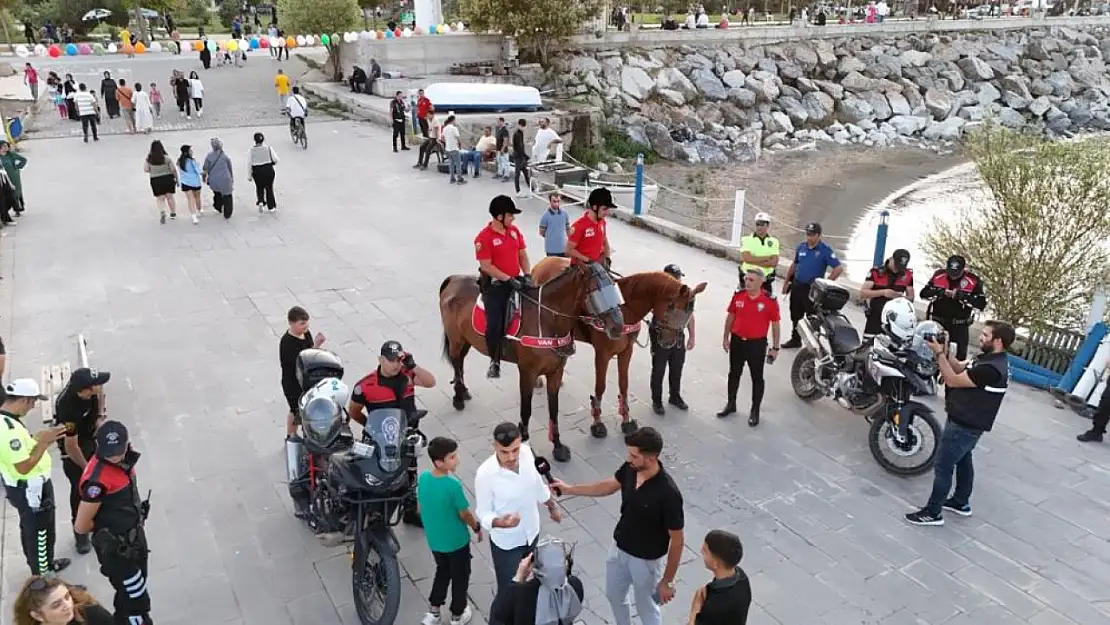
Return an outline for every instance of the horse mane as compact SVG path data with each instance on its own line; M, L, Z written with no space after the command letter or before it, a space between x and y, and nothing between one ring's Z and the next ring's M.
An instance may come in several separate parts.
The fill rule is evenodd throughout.
M662 299L675 299L683 285L681 281L661 271L634 274L618 279L617 283L621 290L625 300L641 300L652 302Z

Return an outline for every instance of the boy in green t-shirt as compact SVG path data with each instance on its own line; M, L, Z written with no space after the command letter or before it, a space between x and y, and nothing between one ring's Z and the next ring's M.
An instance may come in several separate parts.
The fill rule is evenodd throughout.
M461 482L454 474L459 462L457 441L444 437L435 437L428 445L427 450L434 469L422 473L418 478L417 491L417 502L424 524L425 535L436 564L436 571L429 599L430 610L423 618L422 625L439 625L440 611L446 599L449 585L451 590L451 625L463 625L471 620L472 613L467 600L468 587L471 570L470 538L468 528L473 529L479 542L482 538L480 524L471 511Z

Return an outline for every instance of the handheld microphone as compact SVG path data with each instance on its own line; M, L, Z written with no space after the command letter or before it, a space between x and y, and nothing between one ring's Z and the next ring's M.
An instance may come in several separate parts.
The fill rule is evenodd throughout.
M541 456L537 456L535 459L535 468L545 479L550 484L555 481L551 471L551 466L547 459ZM554 495L561 497L562 493L561 489L557 487L553 487Z

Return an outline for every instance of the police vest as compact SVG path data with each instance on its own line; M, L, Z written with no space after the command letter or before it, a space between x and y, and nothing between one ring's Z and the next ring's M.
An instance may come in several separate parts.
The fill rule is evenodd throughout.
M94 530L107 529L112 535L121 535L138 526L141 522L141 500L136 482L133 467L127 470L117 465L103 461L100 457L94 456L89 461L80 479L78 486L81 500L101 504L94 519ZM130 453L136 459L139 454Z
M968 369L978 365L988 365L1000 372L1000 380L993 385L985 387L955 388L948 387L945 391L945 406L949 419L962 426L983 432L991 431L1008 387L1009 377L1009 366L1007 353L1003 352L981 355L968 365Z
M761 239L756 235L750 235L742 238L742 244L741 251L750 253L756 256L761 256L778 255L780 252L780 245L777 239L769 235ZM750 269L755 269L761 271L765 277L772 275L775 271L775 267L765 267L746 262L743 262L741 266L742 271L746 272Z
M930 286L944 290L953 290L969 294L975 291L980 284L980 278L971 272L967 271L958 279L952 279L947 275L946 270L942 269L935 272L930 281ZM931 314L935 318L964 320L969 319L973 310L952 298L941 295L933 301Z
M20 420L11 415L2 414L3 425L0 429L0 433L3 437L3 446L0 450L0 478L6 486L18 487L21 481L36 477L43 476L49 477L52 469L52 462L48 451L44 452L38 463L29 471L25 474L18 473L14 465L29 457L37 442Z
M912 290L913 282L913 270L908 268L900 273L892 273L886 266L872 268L866 280L873 282L873 289L890 289L904 295L908 290ZM867 312L868 316L881 313L883 308L890 298L880 296L870 299L867 304Z
M397 408L411 413L416 410L415 399L415 389L412 373L403 371L396 376L390 377L381 376L380 371L376 370L359 381L352 392L351 400L364 406L369 410L388 408Z

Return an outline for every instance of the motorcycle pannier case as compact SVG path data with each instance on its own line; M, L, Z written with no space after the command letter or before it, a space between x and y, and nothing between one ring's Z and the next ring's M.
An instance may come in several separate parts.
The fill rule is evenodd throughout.
M302 391L306 391L320 381L326 378L335 378L342 379L345 370L338 356L328 351L320 349L304 349L298 356L296 363L296 377Z
M820 278L814 281L810 288L809 298L814 307L825 312L838 312L850 301L850 295L847 289L833 281Z

